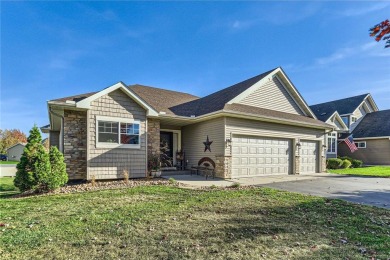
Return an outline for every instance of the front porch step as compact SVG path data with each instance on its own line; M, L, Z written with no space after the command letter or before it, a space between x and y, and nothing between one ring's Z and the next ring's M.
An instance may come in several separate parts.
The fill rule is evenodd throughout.
M161 172L162 176L180 175L190 175L191 173L191 171L189 170L177 170L175 171L163 171Z

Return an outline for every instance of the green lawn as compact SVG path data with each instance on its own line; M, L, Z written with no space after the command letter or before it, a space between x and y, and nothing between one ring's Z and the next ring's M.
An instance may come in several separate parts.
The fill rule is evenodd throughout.
M331 173L341 174L360 175L366 176L385 177L390 177L390 166L367 166L369 167L357 168L342 169L332 170L327 170Z
M0 165L3 164L15 164L15 165L19 163L18 161L0 161Z
M14 178L10 177L4 177L0 178L0 198L8 197L15 194L19 193L19 192L18 188L15 187L13 183Z
M332 200L263 188L236 190L195 190L183 189L171 186L145 186L136 188L12 199L0 199L0 233L0 254L2 259L260 259L367 259L373 257L386 260L390 254L390 211L373 207L357 205L338 200Z

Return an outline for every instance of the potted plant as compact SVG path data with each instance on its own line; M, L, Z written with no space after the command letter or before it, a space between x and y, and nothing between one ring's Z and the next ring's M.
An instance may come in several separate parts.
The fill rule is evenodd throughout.
M150 174L151 177L159 177L161 176L160 163L160 156L155 154L149 154L148 159L148 170Z

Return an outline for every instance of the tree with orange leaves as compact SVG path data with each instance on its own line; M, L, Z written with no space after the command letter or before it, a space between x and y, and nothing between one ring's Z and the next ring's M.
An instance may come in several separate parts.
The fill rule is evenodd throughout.
M25 134L21 131L18 129L9 129L11 130L6 129L4 130L0 129L0 153L2 154L6 153L6 150L10 147L18 143L23 143L27 142L27 138Z
M385 43L385 48L386 48L390 47L390 23L388 19L376 25L369 30L370 31L370 35L371 37L375 37L375 40L378 42L383 39L383 40L387 41Z

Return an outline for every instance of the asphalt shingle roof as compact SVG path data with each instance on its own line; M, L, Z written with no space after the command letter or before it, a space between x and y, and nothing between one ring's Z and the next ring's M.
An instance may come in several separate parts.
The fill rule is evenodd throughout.
M340 115L352 113L363 101L367 96L369 94L364 94L362 95L356 96L327 102L314 105L311 105L310 108L319 120L324 121L325 121L337 110Z
M256 76L221 90L199 99L176 106L171 107L170 110L174 112L176 115L185 116L189 116L193 115L198 116L221 110L223 109L226 103L244 91L249 88L275 70L276 68Z
M390 136L390 110L386 110L378 111L366 114L359 124L355 128L352 133L354 138L375 137L386 136Z

